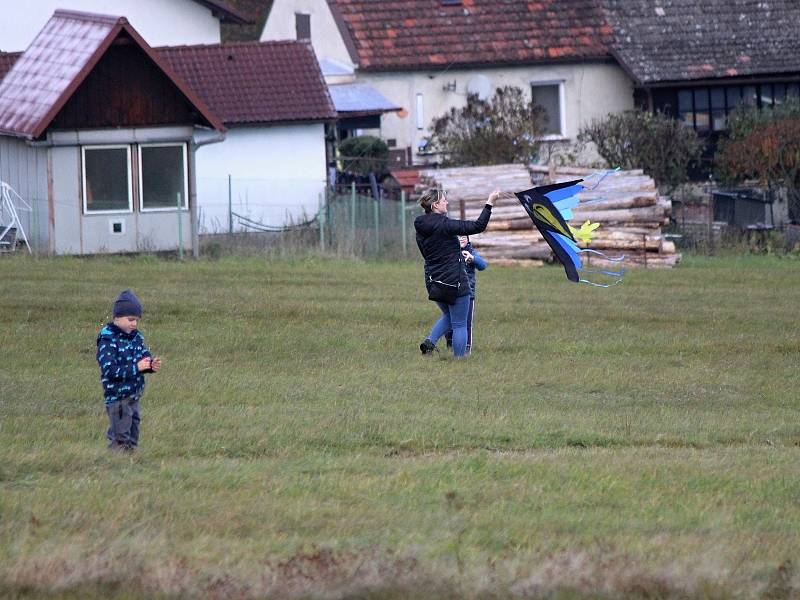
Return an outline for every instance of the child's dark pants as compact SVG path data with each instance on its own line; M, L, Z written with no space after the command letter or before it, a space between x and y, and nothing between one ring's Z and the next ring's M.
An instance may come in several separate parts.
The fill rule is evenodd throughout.
M132 397L127 397L106 405L110 425L107 434L110 449L132 449L138 445L140 419L139 406L139 399Z

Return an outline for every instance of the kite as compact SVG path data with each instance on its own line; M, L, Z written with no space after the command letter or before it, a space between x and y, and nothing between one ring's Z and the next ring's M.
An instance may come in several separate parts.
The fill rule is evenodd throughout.
M593 189L581 184L584 180L580 179L571 181L536 187L515 194L529 216L564 268L568 279L573 282L585 283L599 287L610 287L621 282L624 274L624 269L614 270L592 269L584 267L581 254L588 253L598 255L603 259L612 263L620 263L625 256L612 258L599 251L586 248L580 248L577 244L577 239L587 244L591 241L593 232L599 227L599 223L584 222L577 230L566 222L573 218L572 209L579 205L577 194L584 189ZM598 274L606 277L607 283L593 281L584 277L583 274Z

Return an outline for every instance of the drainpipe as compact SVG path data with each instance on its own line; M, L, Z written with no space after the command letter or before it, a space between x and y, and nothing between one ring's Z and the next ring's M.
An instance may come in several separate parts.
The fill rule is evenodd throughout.
M190 218L191 222L190 227L191 234L192 254L194 259L199 259L199 228L198 219L199 215L197 203L196 176L196 161L195 154L198 148L210 144L223 142L226 138L225 132L215 131L216 135L197 141L194 136L190 142L189 146L188 167L190 175L189 180L189 196Z

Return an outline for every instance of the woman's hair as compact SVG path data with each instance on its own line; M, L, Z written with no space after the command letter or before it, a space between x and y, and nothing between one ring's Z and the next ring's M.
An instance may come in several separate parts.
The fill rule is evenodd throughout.
M440 189L436 188L430 188L421 195L418 201L419 205L423 208L426 213L430 213L432 210L432 205L444 196L444 192Z

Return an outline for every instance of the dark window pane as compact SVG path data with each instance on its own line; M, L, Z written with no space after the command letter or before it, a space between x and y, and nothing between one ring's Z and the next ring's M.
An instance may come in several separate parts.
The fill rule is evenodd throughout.
M786 97L786 83L775 83L774 86L774 100L775 104L782 104Z
M725 90L722 88L711 88L711 105L712 109L724 109L725 105Z
M695 110L698 111L707 110L709 106L709 98L707 89L698 89L694 91L695 106Z
M532 88L532 98L534 103L544 108L546 116L544 127L544 133L547 135L561 135L561 122L559 92L559 85L534 85Z
M757 91L755 86L746 86L743 88L742 99L742 103L753 106L757 105Z
M787 87L787 96L792 98L796 98L800 97L800 84L796 83L790 83Z
M311 35L310 14L295 13L296 29L296 39L300 40L311 39Z
M84 148L85 189L86 205L87 211L129 210L128 152L127 148Z
M678 92L678 104L679 112L691 112L693 109L692 96L692 92L688 90L682 90Z
M773 93L772 84L763 84L759 86L760 92L760 98L761 106L764 107L773 106Z
M727 106L729 111L733 110L741 101L741 88L737 86L733 86L726 89L727 101Z
M167 208L177 208L177 195L181 194L181 207L186 208L184 160L184 146L147 146L141 148L142 204L142 209Z

